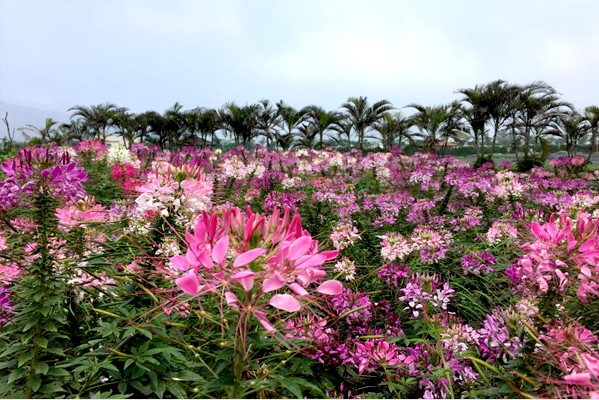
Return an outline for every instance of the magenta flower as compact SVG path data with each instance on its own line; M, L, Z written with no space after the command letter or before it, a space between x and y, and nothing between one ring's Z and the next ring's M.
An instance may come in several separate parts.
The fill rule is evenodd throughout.
M6 175L6 179L0 183L0 209L7 210L16 206L28 206L31 195L38 191L47 191L63 202L74 203L85 196L83 184L88 178L87 174L71 160L69 154L59 149L37 148L26 148L19 151L17 157L2 163L2 169Z
M245 213L237 208L224 208L218 213L203 213L196 224L193 233L186 231L185 236L189 245L185 255L172 257L170 261L171 267L181 275L174 282L183 291L192 296L210 293L224 293L225 301L233 310L254 315L267 331L275 329L267 319L266 305L287 312L295 312L301 309L303 300L309 299L311 290L318 294L333 295L341 293L343 284L335 280L322 281L326 273L321 265L337 256L338 251L319 252L317 241L301 228L301 222L297 213L290 219L288 210L280 217L278 211L269 217L254 213L248 208ZM317 288L311 287L318 282Z

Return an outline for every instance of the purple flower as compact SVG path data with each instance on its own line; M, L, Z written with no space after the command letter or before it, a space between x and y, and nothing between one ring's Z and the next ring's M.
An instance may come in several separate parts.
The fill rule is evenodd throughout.
M484 251L473 251L475 252L470 252L461 258L461 263L464 274L473 273L471 274L479 275L483 273L493 272L493 267L492 267L495 263L495 258L491 253Z
M329 299L335 311L340 315L346 315L346 322L350 325L355 325L362 326L368 323L371 317L371 309L372 304L370 301L370 297L366 294L357 292L353 292L349 289L344 289L342 293Z
M388 285L397 287L399 280L408 276L409 271L406 264L399 264L394 262L385 265L379 270L378 274L378 278L384 281Z
M12 316L16 314L11 310L15 304L9 300L9 296L12 292L4 286L0 286L0 326L1 326L8 322Z
M510 358L515 358L517 354L522 347L519 337L511 337L505 321L504 317L500 311L494 310L492 313L487 315L482 328L477 330L479 337L479 346L482 351L483 356L490 361L495 361L501 358L505 363Z
M59 149L39 148L26 148L21 150L15 158L4 162L2 168L6 175L6 179L0 183L0 209L7 210L16 206L27 206L29 197L38 191L46 190L54 196L64 202L74 202L85 197L83 184L88 178L87 174L71 160L69 154Z

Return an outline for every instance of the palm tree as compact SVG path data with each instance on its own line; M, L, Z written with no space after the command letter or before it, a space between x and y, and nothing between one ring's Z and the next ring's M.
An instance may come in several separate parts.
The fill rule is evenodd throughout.
M382 146L383 150L387 151L394 147L397 139L397 146L401 147L403 137L408 139L409 143L413 145L414 141L412 135L409 131L410 125L410 121L399 112L393 113L388 112L384 114L383 118L374 125L373 129L381 135Z
M264 136L266 139L266 147L269 148L271 147L271 142L274 138L274 134L279 118L280 118L276 110L271 105L269 100L263 99L257 104L260 108L259 113L257 117L257 127L259 134Z
M258 136L258 118L260 111L260 106L255 104L240 107L233 102L232 103L228 103L221 109L219 113L223 129L228 133L232 135L236 144L242 144L245 146L249 145L254 137Z
M73 111L71 118L77 117L92 134L93 136L105 141L109 129L113 124L116 115L126 112L128 108L120 107L112 103L107 103L88 107L77 105L69 109L68 111Z
M15 132L14 127L11 131L10 125L8 119L8 112L5 112L5 114L2 120L6 128L7 132L7 137L3 139L2 137L4 150L7 150L12 148L14 143L14 134Z
M377 102L372 105L368 105L367 97L351 97L341 106L344 110L344 114L350 123L357 137L360 149L363 151L365 135L368 130L372 129L375 123L382 119L385 112L392 110L393 108L392 104L386 100L382 100Z
M447 105L433 106L424 106L416 104L410 104L406 107L414 108L417 112L410 117L411 126L415 126L419 131L418 136L423 137L423 149L427 152L434 152L439 143L440 137L445 137L445 147L449 138L455 133L459 131L463 131L463 127L459 122L462 117L460 112L461 108L459 102L453 102Z
M560 117L564 115L573 108L571 104L561 101L558 94L553 87L544 82L539 81L521 87L520 91L514 100L513 107L511 110L510 122L515 143L516 136L521 136L523 139L524 153L524 158L530 158L530 151L531 139L538 140L547 128Z
M197 108L193 111L198 114L197 124L197 128L200 134L201 140L204 146L208 142L208 138L210 138L210 144L214 146L214 141L216 138L216 133L220 128L220 123L218 111L214 109L208 108Z
M497 80L487 84L476 85L475 88L465 89L460 89L456 92L463 94L462 103L468 104L468 108L463 108L464 117L470 126L472 134L474 138L479 160L485 159L485 151L488 129L486 128L489 124L492 128L492 143L489 155L492 159L499 133L505 128L510 115L509 111L515 97L519 91L517 86L508 84L502 80Z
M584 113L584 118L587 122L589 126L591 133L591 145L590 154L592 155L593 153L598 151L597 144L597 139L599 135L599 106L592 105L585 108Z
M113 125L115 129L115 134L120 135L123 141L123 145L127 148L129 148L133 142L135 138L135 133L137 129L137 121L133 113L125 112L115 113L113 120Z
M320 148L324 147L324 136L326 132L332 130L344 116L340 113L332 111L327 111L322 107L314 105L311 105L304 108L303 111L306 117L306 121L312 132L319 136L319 141L318 145Z
M558 116L555 120L551 122L550 128L544 134L557 136L565 140L566 144L566 150L569 156L573 156L576 155L576 150L579 143L590 131L590 127L585 120L582 115L575 111L574 111Z
M294 144L294 147L308 148L312 149L316 146L315 140L318 134L317 129L312 125L308 124L299 126L297 130L298 132L297 139Z
M145 143L147 137L151 135L152 129L152 121L154 114L158 114L153 111L147 111L139 114L135 114L133 118L134 122L132 123L134 130L134 136L138 138L141 143Z
M278 146L282 148L282 150L287 150L293 145L294 137L298 133L298 129L305 120L306 115L304 110L298 110L293 107L285 104L282 100L276 103L278 119L277 121L280 130L273 132L274 139Z
M148 111L143 114L144 122L149 129L149 130L142 132L142 137L149 133L148 137L148 141L152 143L157 143L161 148L165 148L166 144L169 140L170 133L169 133L167 121L165 117L159 113L155 111Z
M70 122L61 124L58 129L60 130L65 143L70 143L74 140L82 140L85 133L85 129L83 125L80 121L76 120L71 120Z
M59 123L51 118L45 118L45 125L42 127L36 127L30 124L26 125L20 129L28 139L30 137L24 132L29 132L34 133L39 135L42 143L48 143L52 137L56 135L57 131L55 126Z
M177 102L176 101L173 106L165 111L163 117L164 117L165 131L166 136L170 149L179 146L180 141L188 129L188 121L186 113L182 111L184 106Z

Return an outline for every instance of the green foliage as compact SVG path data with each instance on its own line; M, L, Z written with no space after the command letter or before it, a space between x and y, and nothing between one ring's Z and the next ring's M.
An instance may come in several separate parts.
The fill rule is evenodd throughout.
M63 364L66 349L70 341L68 318L67 300L70 296L66 282L68 276L54 267L54 257L49 250L50 239L57 231L57 223L54 213L57 203L45 187L33 197L31 215L38 226L37 233L34 237L37 244L34 252L37 256L17 284L11 288L16 302L14 309L16 314L0 333L0 357L3 361L0 370L0 392L3 396L14 397L51 397L65 391L64 387L70 376L57 366Z
M532 168L537 167L542 167L544 163L543 162L542 160L534 156L529 156L521 159L516 163L515 167L515 171L518 172L527 172L531 170Z
M84 159L81 164L88 175L88 180L84 184L84 188L89 195L96 198L97 203L104 205L109 205L115 201L123 198L124 195L118 182L114 181L112 177L111 169L105 158L101 160L94 160Z
M493 155L489 155L483 156L484 155L479 155L473 164L474 168L479 168L483 165L490 162L494 164L494 162L492 156Z

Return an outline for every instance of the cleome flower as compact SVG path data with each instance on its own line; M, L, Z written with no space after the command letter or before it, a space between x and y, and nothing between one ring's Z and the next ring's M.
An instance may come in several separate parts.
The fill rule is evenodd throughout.
M238 208L224 208L218 212L204 212L198 220L193 233L186 231L185 235L188 245L186 254L170 258L171 267L181 274L175 281L176 285L187 294L194 296L214 292L222 293L226 303L232 310L253 313L268 332L275 329L266 319L267 313L263 307L267 305L288 312L296 312L302 308L302 300L309 299L313 284L318 284L314 291L321 294L334 295L341 293L342 284L335 280L322 281L326 273L321 265L337 257L338 251L319 252L318 244L302 226L297 211L291 219L287 208L281 217L277 209L270 217L254 213L249 208L244 212Z

